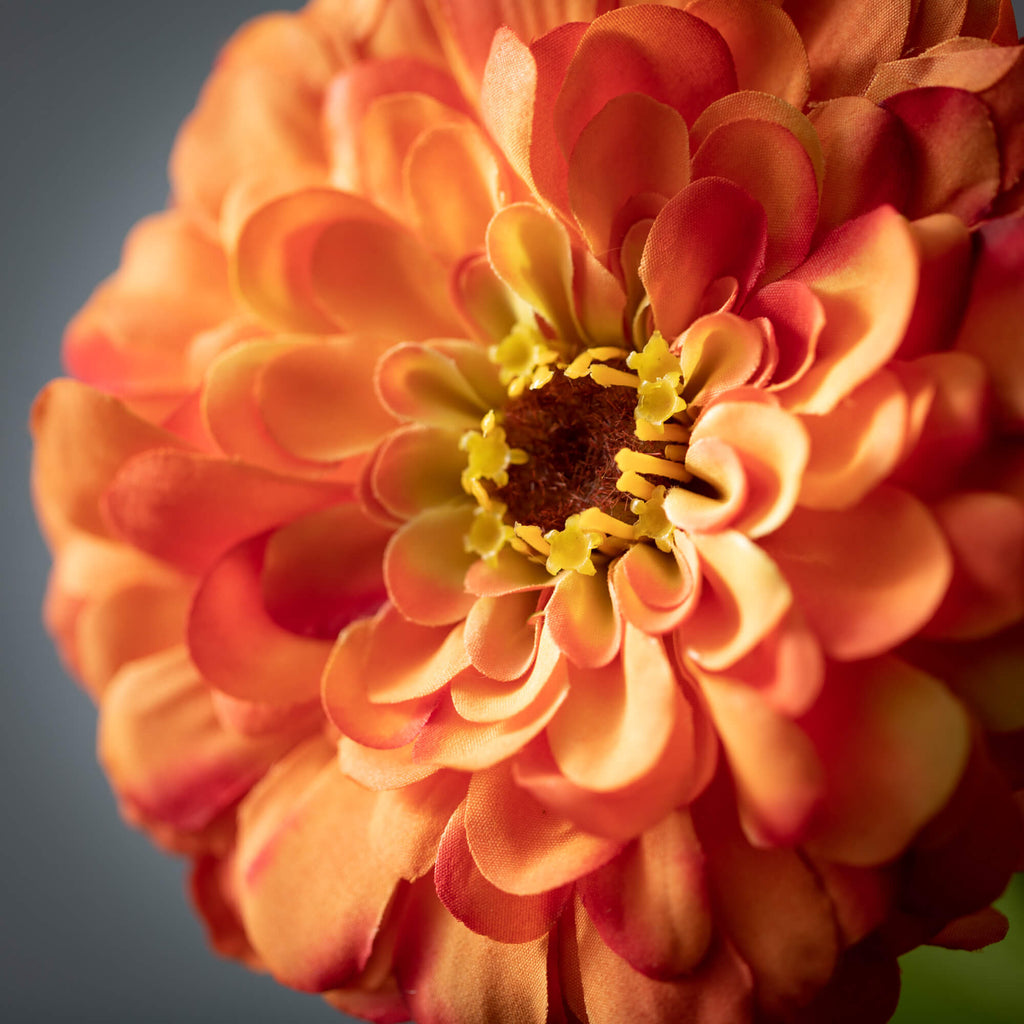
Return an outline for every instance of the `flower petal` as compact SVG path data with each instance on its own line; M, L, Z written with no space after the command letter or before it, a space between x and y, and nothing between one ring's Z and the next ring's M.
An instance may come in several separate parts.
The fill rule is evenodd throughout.
M700 579L697 559L690 543L678 535L671 552L665 553L650 545L634 545L612 564L609 576L616 601L626 622L650 635L669 632L687 616L695 605L700 593Z
M802 723L816 745L826 772L826 794L816 820L809 846L828 858L855 865L880 864L898 855L924 823L946 803L965 769L970 748L970 721L961 704L936 680L891 657L848 665L832 664L821 696Z
M465 830L465 802L452 814L438 847L434 879L439 899L454 917L476 933L506 943L523 943L544 937L554 925L572 890L568 885L531 896L515 896L496 887L481 874L470 851Z
M540 623L532 620L538 609L538 595L530 590L505 595L478 598L466 618L465 644L469 659L480 673L495 680L510 681L523 675L533 663L540 635Z
M603 941L636 969L652 979L670 980L695 968L705 956L712 936L712 917L704 878L703 853L687 811L676 811L637 838L614 859L576 883L584 907Z
M157 830L168 829L189 833L199 832L242 797L261 778L271 764L295 742L294 733L253 740L223 728L217 719L206 683L190 661L184 647L178 646L125 665L106 690L100 709L98 744L100 757L116 791L122 810L129 819Z
M573 665L586 668L595 667L608 664L618 652L622 636L622 620L611 591L606 573L602 571L590 577L576 572L565 573L556 581L551 597L544 610L545 618L551 637Z
M657 764L675 730L677 718L689 711L680 699L674 671L661 641L627 625L622 656L600 670L577 671L569 665L570 692L564 704L547 729L551 751L560 770L571 783L597 792L617 790L638 781ZM683 760L683 750L676 755Z
M585 833L566 819L552 813L516 784L507 765L498 765L473 775L466 803L465 818L466 837L475 862L486 879L506 892L521 895L532 895L558 888L583 876L611 859L621 847L621 843Z
M909 638L931 618L947 590L952 575L952 559L945 539L927 509L907 493L883 484L859 504L840 511L795 510L787 523L760 543L785 575L804 613L829 656L845 660L875 656Z
M401 519L409 519L429 508L450 503L465 496L459 477L466 464L466 455L457 447L461 433L440 428L410 424L391 433L378 449L369 471L369 484L374 496L388 512Z
M406 618L422 625L442 625L458 621L468 613L476 598L465 589L463 582L466 571L478 556L466 552L463 542L472 518L472 508L467 504L427 509L405 524L392 536L384 555L384 577L391 600Z
M731 182L718 179L701 179L690 184L669 202L656 217L645 245L640 265L640 277L647 289L658 329L668 338L676 338L699 315L705 294L714 282L724 277L736 278L742 300L763 268L766 239L765 213L759 204Z

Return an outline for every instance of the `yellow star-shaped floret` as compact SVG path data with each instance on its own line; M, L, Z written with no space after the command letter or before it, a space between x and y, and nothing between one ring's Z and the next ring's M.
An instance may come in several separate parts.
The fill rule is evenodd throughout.
M667 552L671 550L674 527L667 517L664 508L666 489L662 484L655 488L648 500L635 499L630 504L631 511L638 517L634 527L634 533L638 539L644 537L653 539L660 550Z
M600 545L606 539L601 533L584 530L580 524L581 514L575 514L566 519L564 529L548 531L543 538L550 546L550 551L546 563L547 571L553 575L564 570L574 570L585 575L594 575L596 570L591 557L592 550Z

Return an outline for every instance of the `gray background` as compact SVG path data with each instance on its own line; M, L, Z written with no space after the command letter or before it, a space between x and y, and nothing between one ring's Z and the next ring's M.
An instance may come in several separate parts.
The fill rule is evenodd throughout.
M0 585L3 671L0 686L0 1020L13 1024L57 1022L220 1022L237 1018L254 1024L343 1020L313 997L295 994L210 953L182 891L182 867L122 824L94 756L94 711L88 699L67 680L38 621L48 562L27 499L29 447L25 424L30 399L48 379L59 374L59 341L64 324L102 278L115 269L122 240L134 221L166 203L166 158L177 126L191 107L218 48L240 22L261 11L301 4L234 0L0 0L0 372L3 474ZM989 953L920 960L909 973L910 997L899 1018L902 1022L983 1019L965 1008L988 1003L984 1020L1007 1023L1024 1018L1020 973L1024 944ZM977 993L958 988L966 1012L947 1017L920 1002L958 972L980 979ZM936 1000L955 1007L956 993Z

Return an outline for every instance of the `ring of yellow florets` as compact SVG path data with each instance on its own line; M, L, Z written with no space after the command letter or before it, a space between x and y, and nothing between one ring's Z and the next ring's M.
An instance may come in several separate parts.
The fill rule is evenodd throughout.
M477 430L466 431L459 442L468 459L461 480L463 489L477 501L473 519L465 538L465 549L493 564L506 545L543 564L551 574L572 570L590 576L597 571L596 559L613 557L635 542L653 542L662 552L671 550L673 528L663 509L667 489L691 479L683 464L689 433L686 403L681 396L683 374L679 359L657 330L638 352L611 346L590 347L566 363L533 324L520 324L488 351L511 402L504 410L489 410ZM537 439L540 433L557 438L559 430L569 431L567 459L579 448L591 459L596 444L579 442L578 433L605 435L603 429L583 431L563 422L572 417L574 400L600 407L595 414L627 407L633 415L628 433L610 431L612 445L625 441L616 450L599 452L607 471L614 473L612 489L618 496L614 501L580 508L577 492L575 509L564 516L557 511L564 496L554 494L541 522L519 521L516 512L546 498L545 483L550 484L550 473L530 476L545 456L514 444L510 432ZM601 406L602 389L617 389ZM523 480L509 478L519 470ZM551 516L562 525L551 525Z

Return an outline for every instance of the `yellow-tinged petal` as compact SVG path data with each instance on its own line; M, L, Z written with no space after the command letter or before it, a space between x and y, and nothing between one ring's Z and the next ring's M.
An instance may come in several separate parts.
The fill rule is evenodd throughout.
M544 609L545 619L552 638L573 664L582 667L595 667L609 663L618 652L622 635L622 620L612 595L606 571L602 570L591 576L578 572L565 573L556 581L551 598Z

